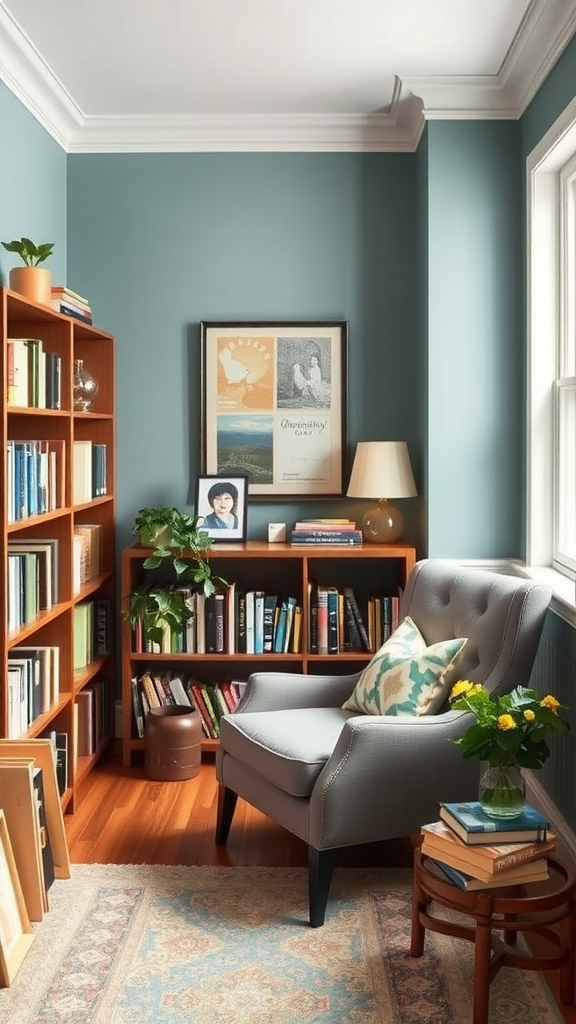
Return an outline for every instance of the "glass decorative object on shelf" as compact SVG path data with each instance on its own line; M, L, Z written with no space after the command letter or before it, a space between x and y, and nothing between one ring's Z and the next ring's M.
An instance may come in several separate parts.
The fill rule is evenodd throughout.
M80 411L89 411L94 397L97 394L99 387L97 380L84 368L82 359L75 359L75 369L73 381L73 387L74 409Z

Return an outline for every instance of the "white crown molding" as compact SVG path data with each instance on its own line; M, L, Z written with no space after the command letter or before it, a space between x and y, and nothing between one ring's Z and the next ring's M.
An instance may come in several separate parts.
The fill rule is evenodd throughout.
M527 12L497 76L437 76L429 78L403 77L403 84L406 89L423 99L424 115L427 120L484 119L516 119L521 116L576 31L576 6L573 0L534 0Z
M72 134L80 128L84 120L82 112L43 60L4 6L0 2L0 78L20 101L63 149L67 150L68 142Z
M0 1L0 78L67 153L132 152L237 152L242 151L413 152L417 148L425 119L515 119L521 115L576 30L576 6L573 0L535 0L530 7L497 76L461 76L396 78L393 97L388 112L362 115L202 116L135 117L123 116L85 116Z
M86 118L81 128L76 129L68 141L67 152L72 153L124 152L129 153L158 152L319 152L414 152L417 146L424 122L421 102L413 97L398 106L396 114L346 115L202 116Z

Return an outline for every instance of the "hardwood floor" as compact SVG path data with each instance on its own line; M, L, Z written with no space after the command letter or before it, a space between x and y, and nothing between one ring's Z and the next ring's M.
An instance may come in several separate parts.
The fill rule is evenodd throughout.
M213 762L203 761L199 775L193 779L174 783L159 783L147 779L142 768L123 769L119 758L113 755L98 764L84 782L76 813L65 817L66 830L72 863L129 863L243 866L307 866L305 844L243 801L239 801L227 846L217 848L214 842L217 790ZM408 838L341 850L337 861L340 866L411 866L413 842ZM576 1024L576 1008L561 1007L566 1024ZM548 978L551 987L557 997L557 972L551 972Z

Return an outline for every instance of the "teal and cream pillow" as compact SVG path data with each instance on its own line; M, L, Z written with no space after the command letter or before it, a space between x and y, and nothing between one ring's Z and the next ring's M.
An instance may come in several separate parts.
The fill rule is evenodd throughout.
M390 637L375 654L360 676L352 694L344 704L342 708L366 714L401 716L422 716L436 713L445 701L452 681L448 674L467 642L466 637L442 641L428 646L416 625L410 617L406 617Z

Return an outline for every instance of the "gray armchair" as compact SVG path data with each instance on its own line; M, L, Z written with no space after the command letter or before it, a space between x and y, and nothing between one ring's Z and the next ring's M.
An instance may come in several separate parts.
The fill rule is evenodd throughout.
M360 675L303 675L261 671L252 675L236 713L223 716L215 769L219 783L216 844L226 844L238 795L306 842L309 853L309 916L312 927L323 925L332 872L338 848L412 834L438 816L438 802L476 799L480 763L466 759L450 740L459 736L471 722L470 714L447 710L428 717L369 716L341 709ZM441 560L418 561L407 582L400 614L412 617L429 645L455 636L469 638L453 677L483 682L490 692L502 694L521 684L527 686L551 594L549 587L519 578L455 565Z

